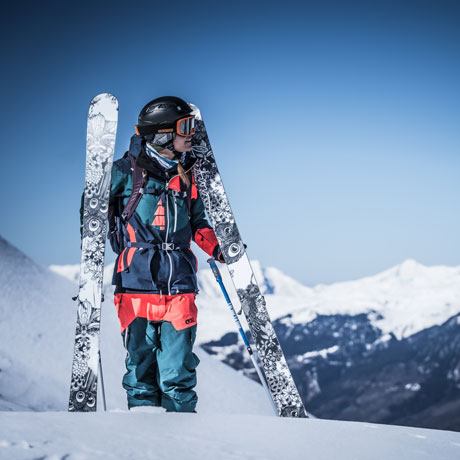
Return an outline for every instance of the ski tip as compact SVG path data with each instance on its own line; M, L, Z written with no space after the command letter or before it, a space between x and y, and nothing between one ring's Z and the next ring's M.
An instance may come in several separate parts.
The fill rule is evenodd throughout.
M115 95L114 95L110 93L100 93L92 98L91 103L92 104L105 100L105 101L109 101L114 104L118 106L118 100Z
M100 114L104 116L106 120L111 121L117 121L119 108L117 98L113 95L109 93L101 93L96 96L90 101L88 117L91 118L96 116Z

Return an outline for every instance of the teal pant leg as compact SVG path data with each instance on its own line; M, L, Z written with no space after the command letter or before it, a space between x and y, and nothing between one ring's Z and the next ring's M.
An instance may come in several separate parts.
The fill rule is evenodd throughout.
M123 377L122 384L127 393L128 405L129 408L143 405L160 406L161 402L161 392L157 382L157 364L156 353L159 346L159 331L160 323L151 322L143 318L136 318L123 333L123 337L127 351L126 364L127 371Z
M156 353L159 373L159 383L162 393L161 405L168 411L181 412L194 412L197 401L197 394L193 389L196 385L196 368L199 363L199 359L192 351L196 335L196 325L179 331L178 332L170 322L164 322L161 324L160 339L161 344Z

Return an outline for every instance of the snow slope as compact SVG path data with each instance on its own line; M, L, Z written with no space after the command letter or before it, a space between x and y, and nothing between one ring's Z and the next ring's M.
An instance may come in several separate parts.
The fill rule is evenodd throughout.
M0 335L2 344L0 354L0 409L17 409L21 407L41 409L65 408L67 387L70 382L71 360L73 345L72 333L75 322L75 308L71 297L77 293L73 284L31 260L10 245L0 237L0 285L2 294L0 298Z
M37 459L58 460L156 459L167 460L185 459L190 460L286 460L293 459L330 460L391 460L395 459L414 460L457 460L460 456L460 433L360 423L305 419L284 419L273 417L213 414L181 414L173 413L155 414L122 412L93 414L73 413L4 413L0 415L0 457L11 460Z

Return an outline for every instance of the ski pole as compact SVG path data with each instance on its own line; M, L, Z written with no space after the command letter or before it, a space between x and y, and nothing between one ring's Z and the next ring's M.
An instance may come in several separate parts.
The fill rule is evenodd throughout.
M236 323L245 346L249 354L256 371L261 382L266 391L270 401L273 409L276 416L279 416L279 414L272 397L267 384L265 377L259 367L257 363L252 349L248 341L236 312L230 299L227 291L225 287L219 270L214 259L210 258L207 262L208 262L217 281L220 286L226 301L233 315L233 317Z
M103 400L104 411L107 411L106 402L105 391L103 375L102 368L101 354L99 349L98 353L99 355L99 367L101 379L101 388L102 392Z

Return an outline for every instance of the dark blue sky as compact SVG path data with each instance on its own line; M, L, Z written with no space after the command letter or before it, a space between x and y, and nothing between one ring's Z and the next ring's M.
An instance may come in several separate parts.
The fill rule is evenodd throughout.
M460 2L418 1L387 2L291 2L234 1L158 2L8 2L1 19L2 50L1 127L3 178L1 235L42 264L79 262L78 208L84 177L86 118L89 100L99 92L113 92L121 102L116 157L126 150L139 111L147 101L161 95L178 95L201 106L226 187L250 257L278 267L306 284L350 279L377 272L410 257L426 264L460 264L459 234L460 168Z

